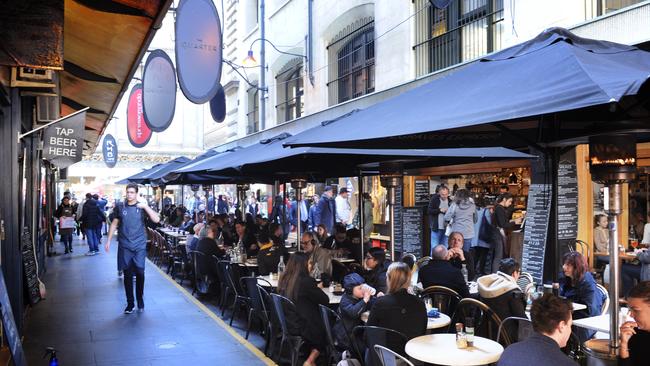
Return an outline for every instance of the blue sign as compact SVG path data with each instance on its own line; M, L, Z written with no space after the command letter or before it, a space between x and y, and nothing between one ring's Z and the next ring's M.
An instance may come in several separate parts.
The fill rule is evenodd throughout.
M103 159L105 163L109 168L113 168L116 165L118 156L118 150L116 141L112 135L108 134L104 137L102 148Z
M210 106L210 110L213 120L219 123L225 121L226 111L226 106L225 95L223 87L219 84L219 88L215 96L211 99L209 104Z
M212 0L182 0L177 7L175 21L175 42L176 64L180 88L187 99L196 104L202 104L211 100L218 91L222 68L222 32L220 19Z

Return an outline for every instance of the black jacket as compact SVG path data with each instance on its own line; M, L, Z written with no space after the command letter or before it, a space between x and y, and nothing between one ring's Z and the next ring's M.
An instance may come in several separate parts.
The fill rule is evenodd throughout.
M430 229L432 230L445 229L438 227L438 215L441 214L440 209L440 204L441 202L439 194L433 194L430 200L427 208L427 212L429 220ZM451 200L448 198L447 200L449 205L451 205Z
M420 269L418 277L424 288L435 285L447 287L457 292L462 298L469 297L469 291L460 269L453 266L451 262L444 260L439 260L433 259L425 266Z
M501 356L497 366L546 366L550 365L555 366L576 366L578 365L562 352L558 344L551 338L536 332L527 339L513 344L507 347Z
M635 327L636 334L633 335L628 342L630 357L626 359L619 359L619 366L636 366L647 365L650 359L650 348L647 346L650 345L650 332L636 328Z
M390 266L390 261L386 260L383 265L377 266L374 270L366 271L363 276L367 284L372 287L376 289L377 292L387 293L387 277L386 275L389 264Z
M276 245L273 242L269 245L262 245L257 255L257 259L258 269L260 275L267 275L271 273L276 273L279 262L281 257L283 257L286 265L288 258L287 259L288 253L285 247Z
M307 275L298 279L298 295L296 299L291 299L296 306L296 312L285 309L287 324L290 334L300 335L311 345L322 349L326 345L325 332L321 318L319 305L329 305L329 299L322 289L318 288L315 280Z
M462 269L462 265L465 264L468 271L468 280L471 281L475 280L476 275L474 259L471 253L467 251L462 251L466 261L462 261L457 257L452 258L450 261L454 267L458 268L459 270Z
M204 253L203 260L199 261L198 265L199 271L203 274L216 275L216 262L212 256L223 257L226 253L218 247L216 241L208 237L203 237L205 238L200 239L196 245L196 250Z
M370 310L376 298L372 297L368 303L364 302L363 299L356 299L353 295L345 293L342 297L339 306L339 313L342 323L338 323L335 325L333 330L338 344L346 348L349 348L348 339L345 332L352 332L355 326L364 325L361 319L361 314L366 311Z
M84 202L81 220L85 228L95 228L102 225L105 220L105 217L102 211L100 210L96 200L91 199Z
M378 298L373 305L367 324L369 326L378 326L395 330L405 335L409 339L425 334L427 326L427 319L426 308L423 301L417 297L408 293L405 288L394 293ZM401 353L403 351L392 347L389 344L389 348Z

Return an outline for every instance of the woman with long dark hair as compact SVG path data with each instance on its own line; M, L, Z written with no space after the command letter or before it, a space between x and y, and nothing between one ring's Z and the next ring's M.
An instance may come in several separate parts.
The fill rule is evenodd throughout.
M562 267L564 276L561 280L560 295L569 299L574 302L586 305L587 309L573 312L573 318L578 319L600 315L602 306L604 299L590 271L586 259L581 253L573 251L565 254L563 258L563 265ZM595 332L582 328L577 328L576 334L582 343L591 338Z
M494 243L494 250L492 266L493 274L498 270L499 264L504 255L509 255L508 236L509 232L518 228L522 221L522 217L516 220L510 219L511 215L511 208L513 201L513 196L508 192L498 195L494 211L494 221L496 226L499 230L503 241Z
M329 298L310 275L309 258L307 254L299 252L292 255L278 281L278 293L292 300L296 306L296 312L285 309L288 327L291 334L300 335L310 349L310 353L304 365L309 366L315 365L320 352L326 347L325 331L321 321L319 305L329 305Z

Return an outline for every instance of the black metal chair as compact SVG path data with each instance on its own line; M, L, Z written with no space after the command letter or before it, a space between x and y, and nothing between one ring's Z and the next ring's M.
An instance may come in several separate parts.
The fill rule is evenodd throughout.
M291 366L297 366L301 347L303 346L304 342L303 338L298 335L292 335L289 330L287 322L285 310L293 312L297 312L295 304L289 299L277 294L271 294L274 312L279 322L282 338L278 350L278 358L280 360L285 343L289 343L290 348Z
M414 366L413 363L403 356L383 346L379 345L375 345L374 349L377 354L382 366Z
M190 251L190 255L193 268L193 290L192 295L197 293L201 296L209 295L212 286L214 282L214 274L207 265L208 259L204 253L200 251Z
M248 339L253 320L255 318L261 321L263 332L265 327L267 327L269 322L269 315L265 310L262 297L258 288L258 279L255 277L241 277L240 280L241 286L247 295L248 295L250 308L248 314L248 320L247 329L245 335L245 339Z
M532 323L528 318L514 317L508 317L502 321L498 329L497 340L505 347L509 346L510 344L525 340L533 333ZM507 334L511 343L507 343L503 334Z
M332 281L339 282L340 284L343 280L343 279L350 271L348 267L342 263L334 259L332 259Z
M275 347L274 346L276 342L278 333L281 333L280 328L279 321L273 309L273 301L269 293L266 288L258 283L257 288L259 292L262 307L264 312L267 314L268 320L265 325L267 327L266 338L267 343L266 343L264 351L265 355L273 356Z
M498 329L502 322L498 315L483 302L470 298L465 298L460 301L452 318L448 331L455 334L455 324L459 322L466 324L466 319L471 318L474 322L475 335L497 341L498 337ZM502 341L506 344L512 344L508 334L505 331L502 335Z
M217 269L217 277L220 283L219 306L222 310L221 316L223 317L225 313L227 301L229 296L232 291L229 285L227 277L227 268L229 261L221 260L215 256L212 258L216 261Z
M436 308L442 313L449 315L453 315L459 302L461 301L461 296L455 291L449 288L442 286L437 286L430 286L423 290L419 295L424 301L431 298L432 306Z
M326 350L325 359L328 365L340 362L340 353L345 350L341 347L340 348L333 330L334 325L341 320L338 314L326 306L322 305L319 305L321 316L326 334L327 345Z
M390 349L405 357L405 351L404 349L408 339L403 333L391 329L374 326L358 326L353 329L353 340L356 340L360 344L365 345L364 358L364 364L367 366L380 366L381 362L377 353L372 350L375 345L380 345Z
M226 268L227 268L226 276L228 284L235 296L231 306L232 310L231 316L229 324L231 326L241 307L245 307L247 310L250 309L250 299L242 287L240 280L242 272L245 270L245 266L235 263L229 263Z

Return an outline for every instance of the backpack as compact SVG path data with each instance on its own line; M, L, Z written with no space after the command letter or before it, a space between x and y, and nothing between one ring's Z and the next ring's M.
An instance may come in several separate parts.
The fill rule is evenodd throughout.
M501 234L498 228L493 224L488 221L486 217L486 213L489 212L486 208L482 216L482 220L479 231L479 239L484 242L492 245L493 247L499 240L503 240ZM492 217L492 222L495 223L494 217Z
M122 220L122 210L126 204L126 200L122 201L117 201L110 218L111 223L113 221L112 220L118 218L116 219ZM148 216L145 211L146 210L141 210L142 221L145 226L149 226L147 224Z

